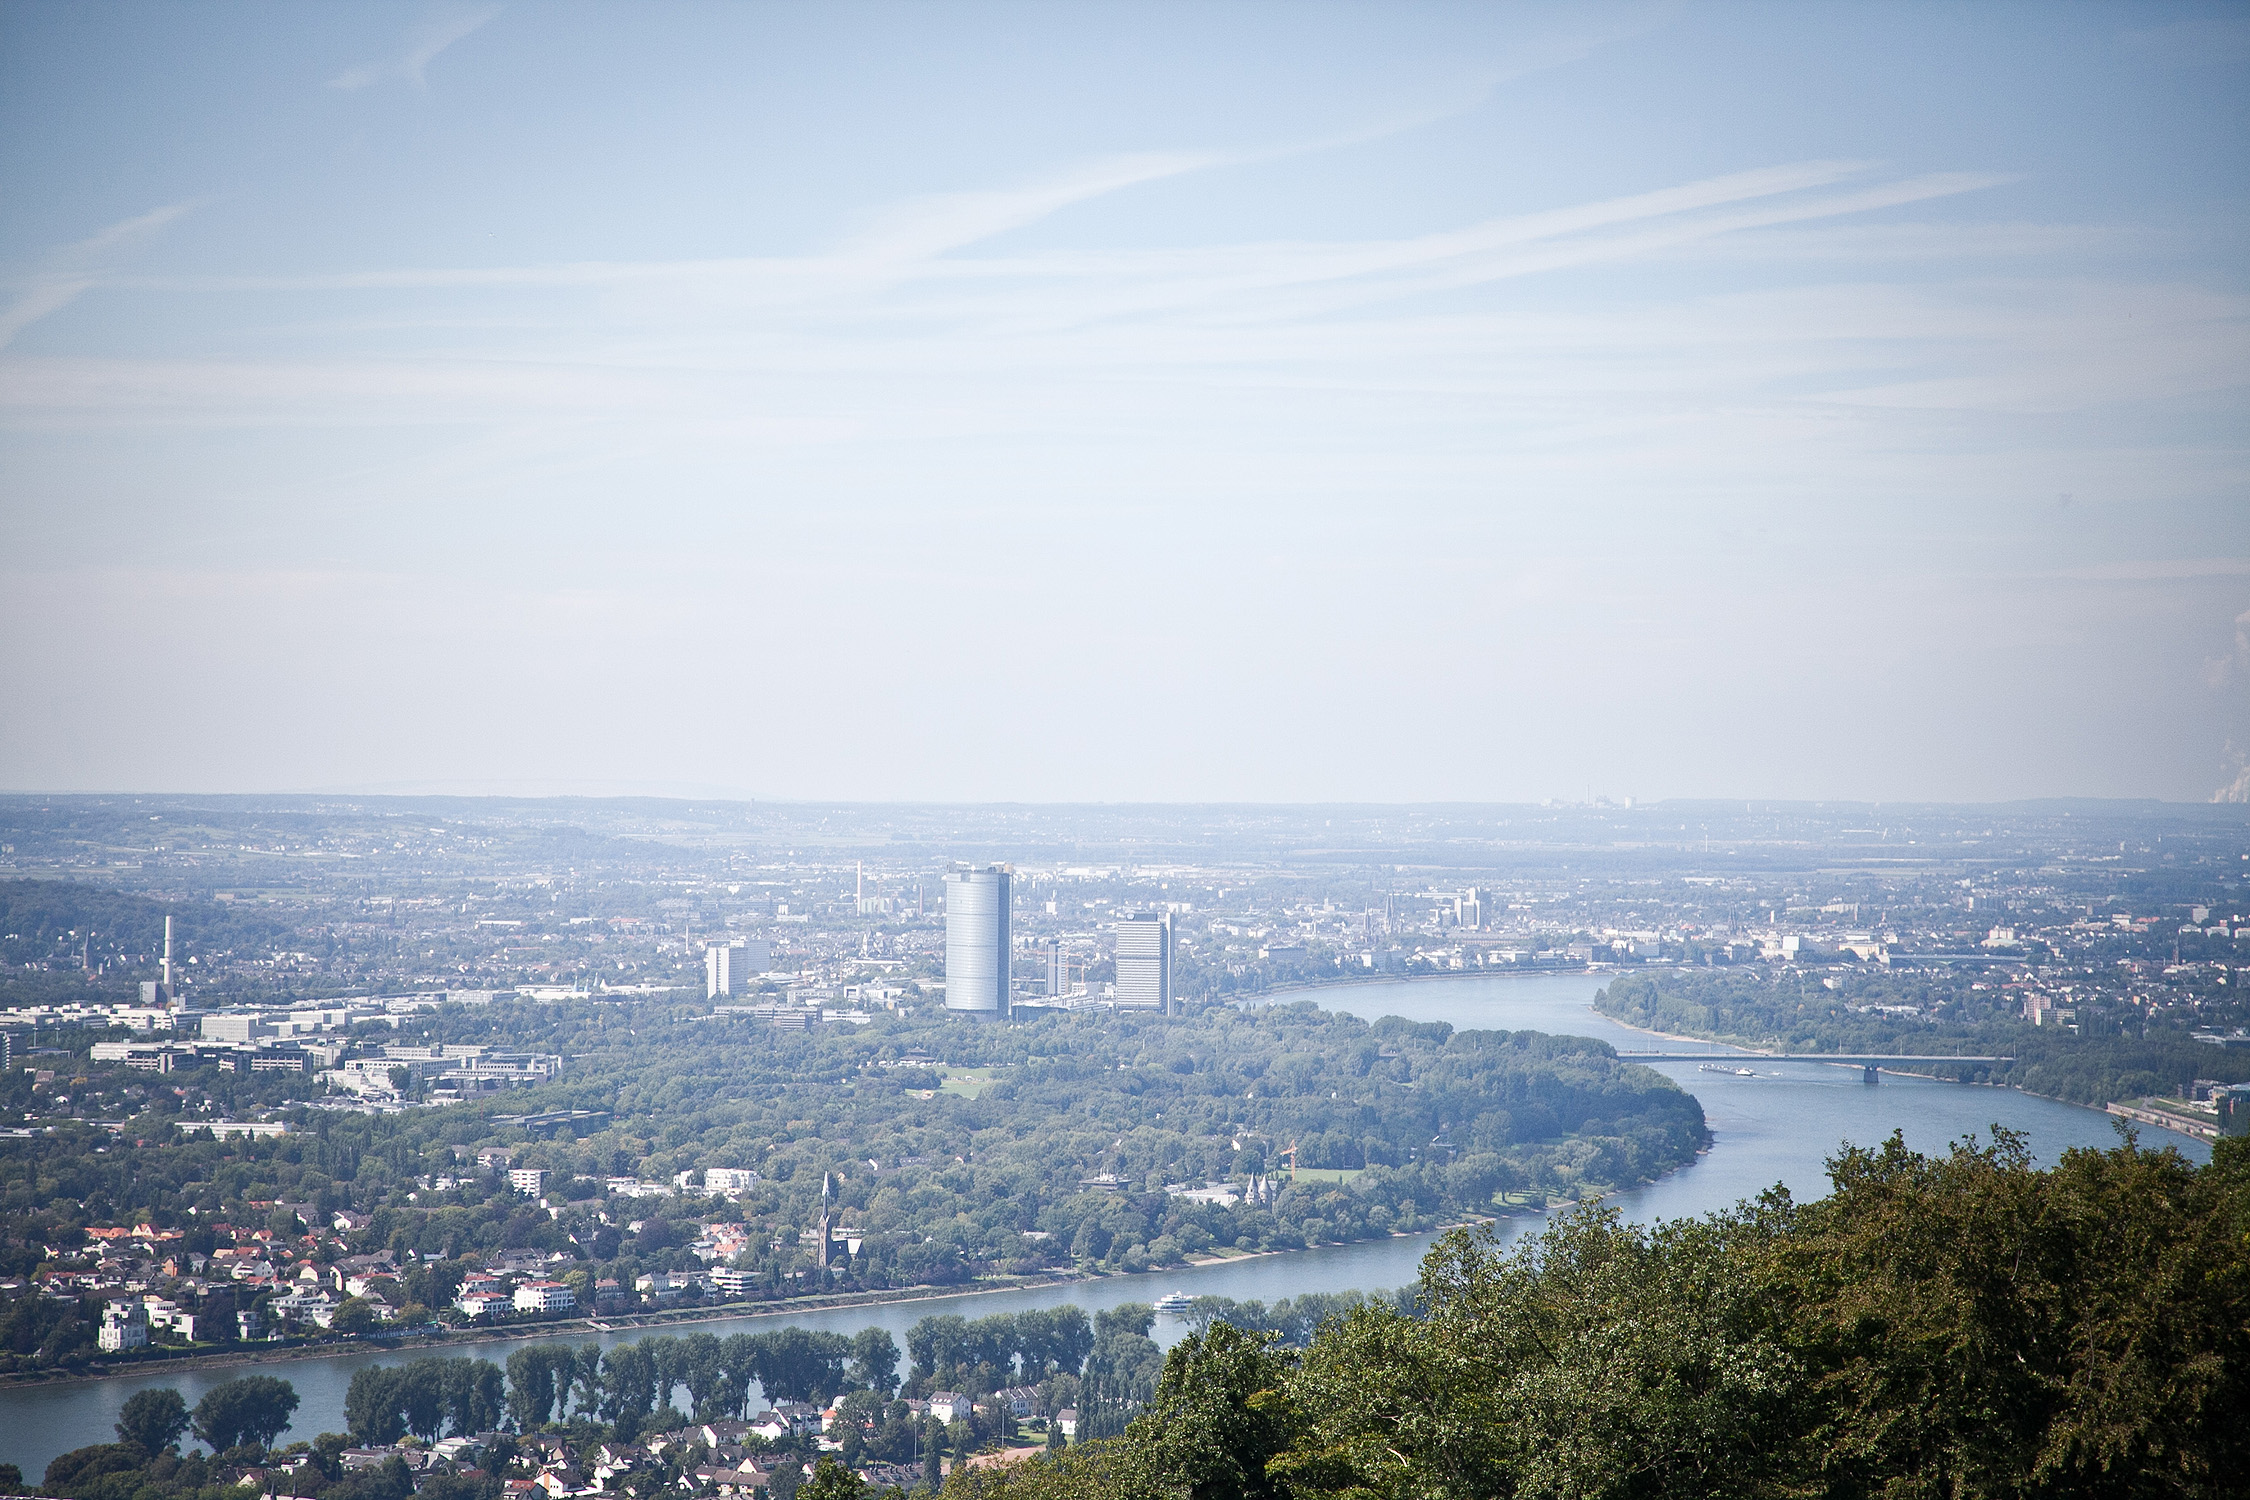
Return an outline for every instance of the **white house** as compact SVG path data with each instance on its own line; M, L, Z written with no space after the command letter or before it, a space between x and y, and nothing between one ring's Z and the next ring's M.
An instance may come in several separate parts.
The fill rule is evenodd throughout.
M530 1313L550 1313L568 1311L575 1307L575 1295L569 1287L557 1281L530 1281L518 1285L514 1293L514 1307L516 1311Z
M271 1309L286 1318L298 1321L310 1321L323 1328L328 1326L339 1303L332 1298L326 1290L316 1287L295 1291L274 1299L269 1305Z
M493 1293L474 1293L464 1292L455 1298L455 1306L464 1314L472 1319L511 1311L515 1304L508 1295Z
M111 1302L104 1307L101 1326L97 1338L98 1347L106 1353L145 1346L149 1343L149 1328L145 1306L137 1302Z

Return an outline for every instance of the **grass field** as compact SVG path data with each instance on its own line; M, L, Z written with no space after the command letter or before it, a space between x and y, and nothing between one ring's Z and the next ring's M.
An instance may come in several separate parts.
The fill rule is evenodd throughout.
M948 1068L939 1069L942 1079L940 1092L975 1099L995 1084L1004 1070L991 1068Z

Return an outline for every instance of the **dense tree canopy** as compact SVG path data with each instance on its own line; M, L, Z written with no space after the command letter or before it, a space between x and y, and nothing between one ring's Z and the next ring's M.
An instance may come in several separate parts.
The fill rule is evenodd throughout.
M1932 1159L1892 1142L1835 1159L1830 1197L1800 1205L1779 1190L1725 1214L1643 1228L1588 1208L1506 1252L1483 1230L1450 1234L1428 1258L1416 1311L1370 1301L1324 1327L1301 1356L1222 1322L1173 1349L1152 1405L1121 1440L1035 1461L1002 1480L961 1474L947 1488L1013 1500L1444 1497L2149 1496L2235 1495L2250 1452L2240 1413L2250 1409L2250 1145L2228 1141L2201 1171L2169 1151L2072 1151L2051 1171L2033 1169L2019 1140L2004 1135Z
M115 1427L119 1440L136 1444L151 1454L160 1453L175 1443L188 1428L191 1418L183 1397L175 1389L164 1387L140 1390L125 1402Z

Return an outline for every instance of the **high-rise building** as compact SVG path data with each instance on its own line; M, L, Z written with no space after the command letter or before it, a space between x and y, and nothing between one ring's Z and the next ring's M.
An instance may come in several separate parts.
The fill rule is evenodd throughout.
M753 979L771 967L770 945L765 939L736 939L724 945L713 945L706 948L707 999L734 995L745 991Z
M1172 1011L1172 920L1169 914L1145 913L1124 913L1115 924L1115 1002L1119 1009L1153 1009L1168 1014Z
M1012 866L995 864L982 869L958 864L944 874L946 918L946 1006L947 1011L1005 1019L1010 1009L1010 964L1012 949L1010 894Z

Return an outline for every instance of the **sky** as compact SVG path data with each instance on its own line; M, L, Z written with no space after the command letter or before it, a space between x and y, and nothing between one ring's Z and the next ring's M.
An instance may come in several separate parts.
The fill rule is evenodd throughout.
M1927 800L2250 796L2250 9L2241 6L1081 4L0 5L0 786L24 790L577 792L944 801L1511 801L1599 796Z

